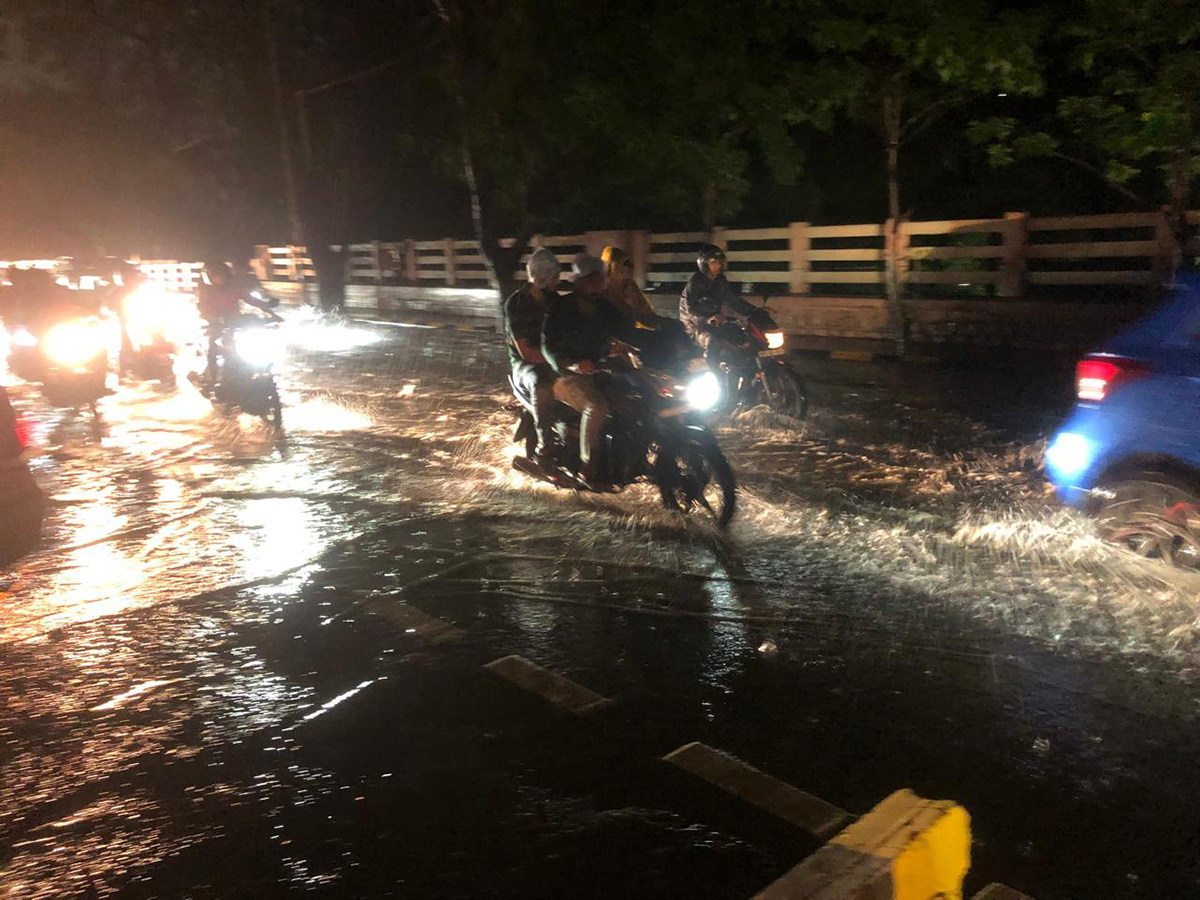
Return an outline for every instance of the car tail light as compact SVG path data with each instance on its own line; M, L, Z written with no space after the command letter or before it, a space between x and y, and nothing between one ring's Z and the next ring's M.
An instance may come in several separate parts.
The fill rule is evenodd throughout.
M33 437L33 426L29 421L17 416L14 423L14 431L18 445L23 450L29 448Z
M1078 363L1076 373L1076 387L1078 400L1098 403L1106 399L1118 386L1141 378L1151 374L1150 368L1140 361L1116 357L1086 357Z

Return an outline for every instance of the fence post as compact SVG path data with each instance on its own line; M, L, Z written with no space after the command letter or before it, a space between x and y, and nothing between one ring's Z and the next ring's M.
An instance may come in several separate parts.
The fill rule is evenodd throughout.
M1001 259L1001 273L997 293L1002 297L1022 297L1025 292L1025 283L1026 263L1025 250L1029 215L1025 212L1006 212L1002 239L1003 255Z
M1183 248L1179 246L1172 223L1172 208L1164 205L1160 210L1155 221L1155 239L1157 247L1153 264L1154 282L1151 286L1151 291L1155 292L1158 288L1171 280L1178 261L1182 259L1181 254Z
M372 252L375 271L375 281L377 285L382 284L384 277L384 253L381 242L377 240L371 242Z
M804 294L808 292L809 286L808 275L810 266L809 259L809 251L811 247L811 239L808 232L809 222L792 222L789 227L789 291L793 294Z
M455 254L454 241L451 237L444 240L444 256L445 276L447 285L452 286L456 284Z
M645 230L635 230L630 232L630 245L629 250L634 268L634 280L643 291L647 287L648 275L650 270L649 259L652 241L651 233Z
M255 245L254 254L250 261L250 264L256 275L261 282L266 282L272 280L273 271L272 270L270 248L268 245Z
M406 239L403 243L403 247L405 274L405 279L415 286L419 284L419 270L417 250L415 245L415 241L411 239Z

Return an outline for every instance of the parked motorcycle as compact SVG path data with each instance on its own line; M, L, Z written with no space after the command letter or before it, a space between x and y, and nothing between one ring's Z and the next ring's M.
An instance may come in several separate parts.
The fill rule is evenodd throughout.
M713 433L698 415L715 407L721 399L718 379L702 359L694 359L675 375L656 372L612 359L596 376L612 400L612 411L605 425L601 449L600 470L603 481L620 488L644 480L657 486L665 508L709 517L720 528L726 527L736 511L736 481ZM514 387L519 418L513 441L523 445L527 455L514 458L513 466L518 470L562 488L583 490L579 452L580 414L563 404L556 404L551 455L556 465L549 472L532 460L537 441L532 400Z
M107 379L109 368L110 350L114 342L115 324L110 317L98 315L83 315L56 322L37 334L27 326L17 326L9 332L9 370L25 381L40 384L44 398L53 406L67 408L90 407L95 414L97 401L108 393Z
M744 328L735 322L726 322L717 328L709 353L716 369L723 373L726 387L725 409L731 412L764 404L774 412L802 421L806 419L809 405L807 388L802 378L788 363L785 337L764 301L764 305L749 315Z
M282 335L277 327L283 318L265 309L262 315L244 315L220 338L221 363L216 384L201 383L202 390L216 403L232 405L251 415L258 416L276 429L282 429L282 407L274 374L274 367L283 360L286 348Z

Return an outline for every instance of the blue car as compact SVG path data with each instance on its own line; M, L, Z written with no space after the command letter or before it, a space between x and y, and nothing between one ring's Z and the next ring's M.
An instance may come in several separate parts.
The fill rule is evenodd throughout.
M1200 569L1200 275L1182 275L1161 307L1080 360L1076 374L1077 403L1071 415L1051 441L1046 452L1046 470L1062 500L1098 515L1103 534L1141 554Z

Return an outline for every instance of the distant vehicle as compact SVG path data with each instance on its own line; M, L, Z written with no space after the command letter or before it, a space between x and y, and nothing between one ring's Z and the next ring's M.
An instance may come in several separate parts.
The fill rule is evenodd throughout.
M116 324L112 318L99 315L76 315L55 322L38 333L26 326L17 326L8 334L9 352L8 365L13 374L29 382L40 384L46 401L57 407L89 407L95 414L97 401L108 393L107 377Z
M180 294L166 291L161 285L147 281L122 298L118 311L122 332L119 368L122 374L146 381L158 381L168 385L174 385L176 358L188 344L198 343L201 332L201 324L194 304Z
M45 499L30 473L23 455L23 449L28 437L27 428L15 414L4 387L0 387L0 565L6 564L33 548L39 540Z
M1098 515L1104 536L1148 557L1160 558L1182 566L1200 569L1200 276L1187 274L1172 288L1169 299L1156 311L1088 354L1077 365L1076 389L1078 401L1072 414L1053 438L1046 452L1046 469L1061 498Z

